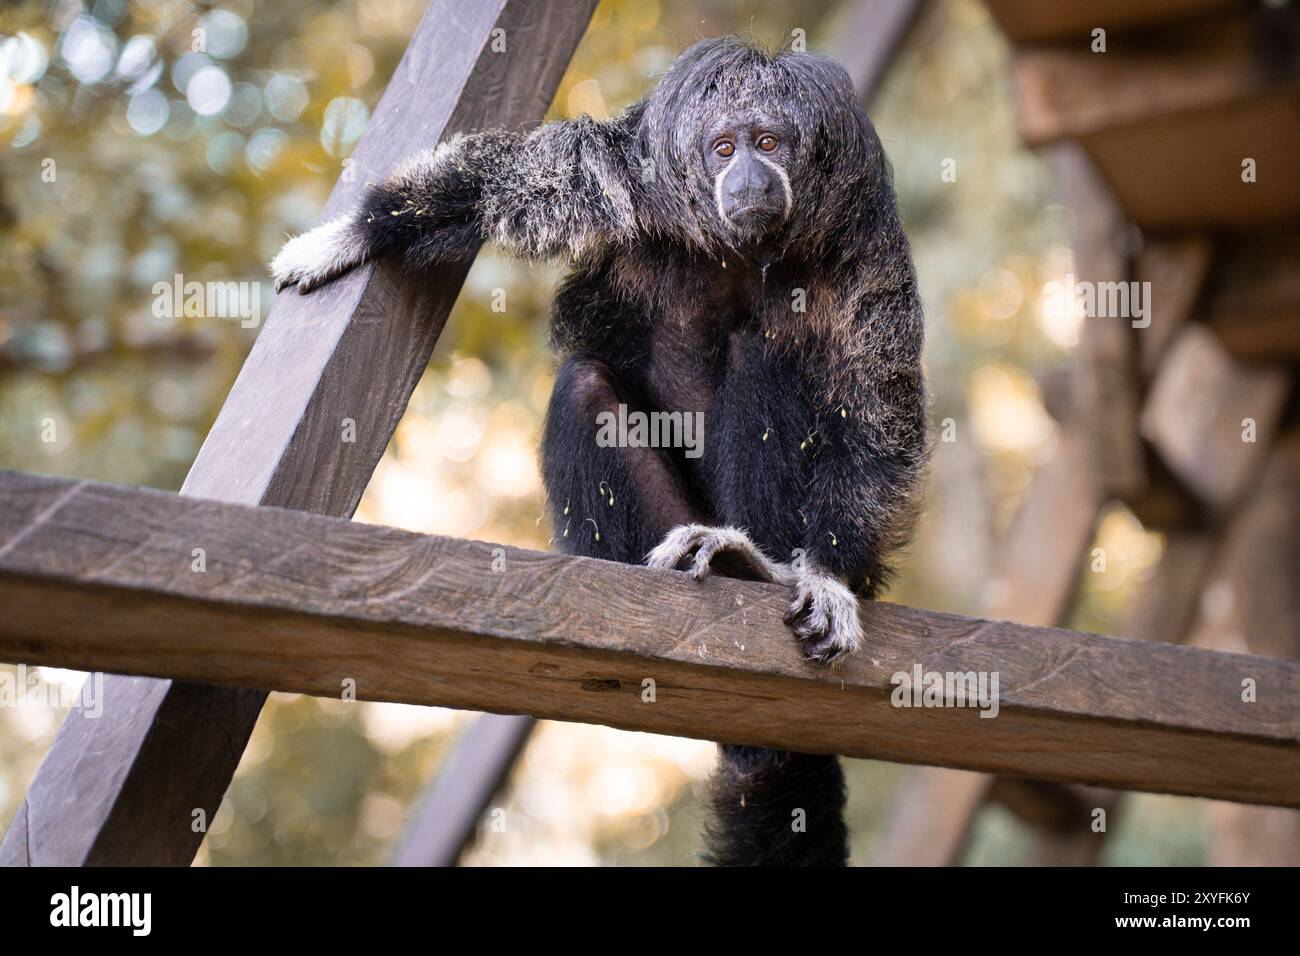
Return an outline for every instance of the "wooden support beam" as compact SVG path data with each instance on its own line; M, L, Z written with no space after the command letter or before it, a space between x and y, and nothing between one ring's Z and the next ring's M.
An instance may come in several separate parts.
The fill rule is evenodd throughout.
M996 778L990 775L942 767L921 767L912 771L901 783L893 799L885 828L871 859L872 866L954 866L960 863L969 842L972 826Z
M1234 241L1222 248L1200 313L1231 354L1240 359L1300 365L1300 232L1290 231Z
M1083 557L1093 541L1097 519L1104 500L1100 476L1096 473L1090 444L1071 428L1060 431L1055 452L1034 476L999 549L998 559L984 599L983 612L990 618L1012 620L1033 626L1050 626L1061 622L1067 614L1075 593Z
M1106 831L1094 832L1092 826L1095 811L1104 810L1107 830L1114 828L1122 794L1113 790L1002 776L995 779L988 800L1005 808L1034 829L1034 845L1024 862L1030 865L1061 866L1089 866L1097 864L1104 848Z
M1146 491L1149 481L1137 424L1140 405L1137 344L1131 320L1121 317L1094 317L1083 320L1073 402L1083 431L1091 442L1096 471L1102 480L1105 493L1126 500L1136 498ZM1098 284L1128 282L1131 278L1131 228L1108 185L1083 150L1073 143L1054 147L1051 158L1064 202L1071 208L1071 237L1078 281Z
M1176 335L1191 319L1207 277L1214 247L1208 236L1198 234L1174 236L1145 235L1134 265L1134 281L1145 284L1146 327L1133 329L1143 389L1154 379ZM1161 459L1148 447L1144 447L1148 483L1140 494L1127 496L1124 501L1146 528L1176 531L1196 527L1204 521L1203 509Z
M1278 805L1300 806L1300 664L937 613L877 602L863 607L866 647L836 672L806 662L782 621L788 596L779 586L716 578L698 584L684 574L415 534L288 510L250 507L14 473L0 473L0 579L6 613L0 618L0 659L331 696L353 689L359 698L490 710L741 743ZM998 716L984 719L975 707L895 707L893 674L926 671L999 675ZM1257 686L1257 701L1244 704L1240 688L1247 677ZM206 572L193 571L193 548L205 548ZM656 682L655 703L642 699L646 679Z
M1064 139L1083 139L1100 131L1149 123L1174 115L1234 106L1295 82L1300 74L1269 76L1260 66L1251 18L1235 13L1210 20L1201 20L1138 37L1108 38L1105 53L1093 52L1089 42L1019 49L1012 66L1018 129L1029 144L1037 146Z
M524 749L535 724L532 718L519 715L481 714L456 744L455 749L435 778L407 832L402 837L394 858L394 865L406 867L453 867L463 851L471 844L480 821L490 802L504 785L515 762Z
M1147 302L1149 326L1136 330L1139 342L1141 367L1144 380L1150 382L1175 335L1191 317L1209 270L1213 249L1210 239L1203 235L1185 236L1149 236L1145 238L1135 266L1135 281L1149 284L1150 294Z
M1015 42L1036 42L1072 39L1087 43L1094 29L1103 28L1110 34L1151 27L1239 7L1239 0L1145 0L1141 4L1128 0L1054 0L1050 3L1021 0L984 0L1001 29Z
M852 23L839 46L838 54L864 104L869 104L878 90L895 56L917 20L925 4L923 0L858 0Z
M1142 412L1141 429L1173 474L1211 510L1221 515L1236 502L1261 467L1285 407L1291 384L1285 370L1234 361L1211 331L1195 323L1180 331L1158 372Z
M1061 865L1092 865L1099 861L1107 832L1113 832L1123 801L1119 791L1001 777L993 785L988 795L1036 829L1036 841L1031 861L1036 864ZM1198 604L1213 548L1213 535L1205 531L1171 533L1166 536L1164 551L1154 574L1141 586L1124 634L1141 640L1181 643L1188 635ZM1094 809L1106 810L1107 830L1100 833L1092 830Z
M1165 535L1162 554L1150 578L1141 582L1124 630L1125 635L1137 639L1177 644L1186 642L1197 612L1214 552L1215 534L1212 530L1202 530L1170 532Z
M1300 658L1300 594L1296 588L1300 567L1300 431L1281 435L1257 481L1229 524L1204 588L1194 639L1197 646L1248 651L1294 661ZM1210 865L1300 866L1300 814L1290 810L1211 802L1206 809L1211 831L1209 858Z
M1091 443L1069 426L1061 430L1054 455L1036 472L1003 541L998 546L996 564L983 599L986 616L1036 626L1050 626L1060 623L1068 612L1078 584L1081 561L1093 539L1097 518L1103 503L1102 484L1095 471ZM891 808L885 835L873 855L873 865L958 865L969 842L970 831L994 783L994 777L943 768L923 768L914 770L901 785ZM1073 420L1072 404L1061 415Z
M1107 807L1114 800L1115 792L1105 789L1081 786L1064 786L1038 780L1010 777L998 777L988 796L1005 807L1022 820L1048 832L1061 836L1077 836L1078 830L1086 828L1092 808Z
M181 494L347 515L354 510L421 374L464 277L464 269L445 269L418 283L402 282L390 267L368 265L308 297L291 290L280 295L186 481ZM70 713L0 848L0 865L189 864L203 836L190 826L196 808L213 817L257 718L265 695L245 690L199 687L173 681L108 677L105 692L110 708L97 720L85 719L80 708ZM541 119L592 11L596 0L485 0L474 4L433 0L353 156L354 175L338 182L324 213L333 216L358 197L366 181L381 177L407 156L457 131L532 123ZM495 30L504 30L505 50L492 48ZM355 441L342 440L347 422Z
M1108 37L1106 53L1093 53L1088 43L1019 49L1013 67L1017 122L1021 134L1032 146L1071 140L1081 144L1111 184L1125 213L1142 227L1168 231L1230 230L1248 232L1263 226L1286 227L1300 215L1300 176L1296 176L1294 158L1300 151L1300 120L1293 105L1300 88L1300 59L1272 55L1260 36L1284 37L1300 28L1300 11L1293 6L1194 22L1131 38ZM1253 177L1244 176L1244 160L1253 160Z

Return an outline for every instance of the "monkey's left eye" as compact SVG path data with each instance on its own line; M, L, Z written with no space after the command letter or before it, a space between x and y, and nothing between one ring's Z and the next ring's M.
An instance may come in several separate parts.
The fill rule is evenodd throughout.
M759 138L757 144L760 149L766 152L771 152L777 148L779 141L773 134L765 134Z
M734 144L729 140L723 139L714 144L713 150L716 154L724 158L727 158L733 155L735 148Z

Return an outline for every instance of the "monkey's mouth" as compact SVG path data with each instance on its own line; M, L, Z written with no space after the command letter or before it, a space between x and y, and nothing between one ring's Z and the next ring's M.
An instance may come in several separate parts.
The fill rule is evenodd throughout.
M743 235L753 236L762 234L772 229L780 223L781 217L781 210L768 205L755 204L729 211L728 218L735 231Z

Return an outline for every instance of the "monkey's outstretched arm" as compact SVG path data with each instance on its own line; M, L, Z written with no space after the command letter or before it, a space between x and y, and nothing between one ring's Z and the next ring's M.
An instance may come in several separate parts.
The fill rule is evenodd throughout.
M295 284L306 292L372 258L391 257L412 269L472 259L482 242L492 238L512 253L532 259L576 254L598 243L629 240L636 226L628 150L637 117L635 109L609 122L599 122L587 117L547 124L528 135L498 130L459 136L412 158L388 180L370 187L356 209L288 242L270 265L278 289Z

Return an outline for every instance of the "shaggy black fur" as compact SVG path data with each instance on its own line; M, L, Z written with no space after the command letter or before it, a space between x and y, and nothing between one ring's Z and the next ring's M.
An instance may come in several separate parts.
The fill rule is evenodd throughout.
M801 754L725 744L719 746L721 761L713 782L712 804L713 816L709 829L706 861L717 866L846 866L848 855L848 835L843 816L846 795L843 774L838 760L833 756ZM802 813L802 819L796 824L796 815Z
M548 124L527 136L499 130L455 137L373 189L356 212L290 242L272 266L279 284L310 289L372 256L391 255L413 268L472 257L485 239L532 259L565 255L573 263L554 304L550 339L562 360L544 431L543 467L557 543L568 552L639 564L677 526L695 524L740 529L771 559L766 577L793 586L792 627L811 659L832 662L855 648L861 637L854 598L877 596L888 577L887 559L908 529L926 455L925 392L920 363L923 323L914 273L881 145L842 68L824 57L786 51L774 54L737 39L707 40L684 52L647 98L610 122L582 119ZM709 858L721 864L843 864L847 857L843 777L835 758L723 745ZM692 458L679 449L598 447L596 415L624 404L633 410L704 413L704 454ZM721 131L748 144L749 130L773 130L781 144L767 155L737 151L762 187L742 193L777 205L759 214L757 232L743 233L725 206L716 141ZM679 556L664 544L649 560L672 567Z

